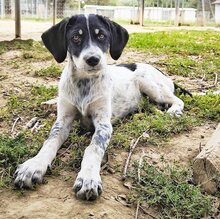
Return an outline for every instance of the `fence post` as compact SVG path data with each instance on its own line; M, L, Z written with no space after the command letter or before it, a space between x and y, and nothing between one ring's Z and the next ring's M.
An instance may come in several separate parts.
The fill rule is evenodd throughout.
M201 0L202 6L202 26L205 26L205 19L206 21L205 14L205 4L204 0Z
M56 23L56 0L53 0L53 25L57 24Z
M15 38L21 38L21 17L20 4L20 0L16 0L15 3Z
M141 3L140 6L140 25L143 26L144 26L144 0L141 0L140 3Z
M180 16L180 7L179 9L180 5L180 0L176 0L175 11L175 25L178 26L179 26Z

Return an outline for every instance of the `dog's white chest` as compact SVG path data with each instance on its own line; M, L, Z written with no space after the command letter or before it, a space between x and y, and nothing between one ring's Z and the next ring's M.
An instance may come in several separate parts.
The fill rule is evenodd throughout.
M88 114L90 105L95 102L104 97L105 98L109 95L109 91L111 86L107 86L105 82L104 77L99 77L101 78L87 78L75 80L76 81L65 78L67 79L60 82L60 90L62 90L62 95L73 105L74 105L83 116L87 116Z

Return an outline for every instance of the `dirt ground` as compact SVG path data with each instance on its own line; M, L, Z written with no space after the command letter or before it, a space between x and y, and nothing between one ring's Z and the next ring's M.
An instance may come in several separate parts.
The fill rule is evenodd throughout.
M38 219L42 218L55 219L61 218L65 219L74 218L79 219L83 218L108 219L115 219L134 218L135 212L135 206L127 206L121 197L125 197L128 193L128 189L123 186L123 182L119 174L112 174L102 175L104 191L100 199L94 202L90 202L80 201L75 198L72 191L72 187L75 177L75 173L69 172L62 172L60 176L55 176L51 175L46 177L47 183L38 187L36 191L25 191L22 196L20 192L9 189L5 189L1 191L1 199L0 212L3 219L25 219L34 218ZM212 133L216 125L212 123L208 123L196 128L190 133L178 135L163 147L147 146L138 147L132 157L132 160L138 160L143 149L148 155L148 159L156 164L159 163L160 157L163 155L165 159L171 162L177 162L181 165L186 165L199 153L200 145L203 147ZM114 154L114 159L121 164L122 167L127 156L125 151L116 150ZM153 217L140 211L139 218L149 219ZM156 213L153 209L148 209L148 212L156 218L158 217Z
M90 202L80 201L76 199L72 191L72 187L75 179L76 173L63 171L59 176L50 175L46 177L47 183L37 187L36 191L28 191L20 192L16 191L11 188L0 190L0 218L9 219L27 219L32 218L41 219L39 218L67 219L71 218L78 219L116 219L127 219L134 218L136 208L133 206L127 206L122 197L126 197L129 191L123 184L124 184L119 173L103 173L102 176L104 191L100 199L94 202ZM159 163L160 158L162 155L170 162L178 162L182 165L187 165L198 154L200 149L204 146L216 127L216 123L206 123L199 127L194 128L191 132L177 135L162 147L157 147L149 145L137 147L132 157L132 160L138 160L143 149L149 156L146 158L155 163ZM26 74L21 69L17 69L13 74L9 75L0 88L0 106L4 106L5 102L3 95L9 88L18 89L21 84L37 82L38 83L56 85L58 81L54 80L50 81L43 79L36 78ZM22 39L33 38L39 40L41 32L50 27L51 23L47 22L35 22L35 25L28 21L23 21L24 27L22 30ZM0 40L9 40L13 39L14 30L13 29L13 21L3 20L0 23ZM116 160L119 162L122 170L127 155L126 151L115 149L114 154L114 158L110 161L110 165ZM141 211L138 218L153 218L152 215L157 219L157 213L152 209L147 209L148 214ZM141 27L126 27L130 32L141 31L147 31L151 30ZM0 60L12 58L20 54L12 53L7 54L7 57L0 57ZM11 69L0 67L0 71L8 73ZM188 86L196 86L197 82L190 81ZM131 54L127 54L129 57Z
M21 23L21 35L22 39L30 39L40 40L41 38L41 34L52 26L52 21L50 22L46 22L22 20ZM211 30L220 31L220 28L212 27L207 27L187 26L176 27L174 26L162 26L164 27L158 26L147 26L143 27L138 25L121 25L123 26L127 29L129 33L140 32L152 32L166 30L172 30L176 29L181 30L179 29L196 30ZM0 41L5 40L11 40L15 38L15 24L13 20L1 20L0 18Z

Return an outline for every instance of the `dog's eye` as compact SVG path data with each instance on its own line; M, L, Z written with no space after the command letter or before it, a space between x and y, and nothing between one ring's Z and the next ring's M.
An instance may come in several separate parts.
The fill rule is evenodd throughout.
M103 40L105 38L104 34L99 34L98 36L98 40Z
M80 36L76 35L75 34L72 38L74 43L80 43L81 41L81 40Z

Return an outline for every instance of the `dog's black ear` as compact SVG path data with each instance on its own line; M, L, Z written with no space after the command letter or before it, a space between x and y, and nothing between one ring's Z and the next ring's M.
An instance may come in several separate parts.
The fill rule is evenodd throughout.
M118 24L108 19L109 18L101 17L104 18L105 22L107 22L110 32L110 54L113 59L116 60L120 57L123 50L128 41L129 37L127 30Z
M123 50L128 41L129 37L127 30L118 24L112 21L110 21L111 38L110 39L110 54L113 59L116 60L120 57Z
M43 42L46 47L51 53L54 57L57 62L60 63L64 61L66 57L67 53L66 31L66 30L69 19L70 18L65 18L60 22L53 26L49 29L43 33L41 37Z

